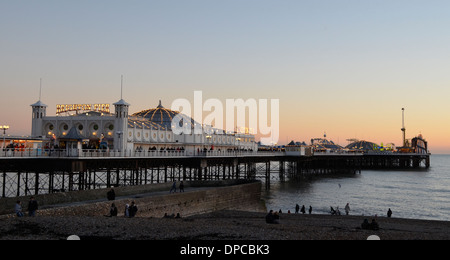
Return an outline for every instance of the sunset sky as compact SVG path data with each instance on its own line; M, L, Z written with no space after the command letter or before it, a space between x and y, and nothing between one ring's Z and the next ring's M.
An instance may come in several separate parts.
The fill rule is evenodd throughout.
M8 123L11 127L7 134L27 135L31 133L31 107L39 98L39 79L43 78L42 101L49 106L48 115L55 115L56 104L87 103L114 103L120 99L120 76L124 75L124 99L133 106L129 107L132 113L157 106L160 99L166 108L177 98L193 99L194 91L203 91L204 99L215 98L222 100L230 98L280 99L281 145L292 140L309 142L310 138L321 137L325 131L329 138L342 145L348 145L346 139L355 138L401 145L401 108L406 108L406 125L408 139L422 133L428 141L432 153L450 153L450 1L426 0L310 0L127 0L0 0L0 125Z

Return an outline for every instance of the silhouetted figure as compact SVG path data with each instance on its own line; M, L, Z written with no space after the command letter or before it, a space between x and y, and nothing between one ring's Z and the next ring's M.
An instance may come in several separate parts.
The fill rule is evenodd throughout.
M370 224L370 229L375 231L379 230L379 226L375 219L372 219L372 222Z
M28 209L29 215L30 217L34 217L36 216L36 212L38 209L38 203L35 199L34 197L31 197L29 202L28 205Z
M172 190L175 194L177 189L176 185L176 181L174 181L172 185L172 187L169 193L172 193Z
M361 228L364 230L368 230L370 229L370 225L368 219L364 219L363 223L361 224Z
M348 216L351 210L348 202L345 207L345 211L347 216Z
M181 181L179 186L179 190L180 194L182 192L184 192L184 183L185 182Z
M129 210L129 217L131 218L135 217L138 210L137 206L136 206L134 201L132 201L130 206L129 207L128 212Z
M111 188L110 191L107 192L107 198L110 202L111 201L115 200L116 196L115 192L113 188Z
M361 228L364 230L371 230L376 231L380 229L378 224L375 219L374 220L373 218L371 223L368 222L368 219L364 219L363 223L361 224Z
M330 207L330 211L331 215L337 215L336 209L335 211L334 209L331 205Z
M393 212L392 212L390 208L389 209L387 213L387 217L390 218L391 218Z
M115 207L115 203L111 203L113 204L111 205L109 215L106 215L106 217L117 217L118 213L118 210L116 206Z
M269 224L279 224L279 217L278 213L274 213L273 210L269 210L271 211L266 216L266 223Z

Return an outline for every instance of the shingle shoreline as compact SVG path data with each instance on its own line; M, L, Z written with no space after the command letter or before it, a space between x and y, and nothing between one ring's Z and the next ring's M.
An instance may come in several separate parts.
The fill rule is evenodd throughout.
M44 216L33 218L11 218L0 222L0 240L64 240L71 235L77 235L83 240L93 239L120 240L342 240L365 240L372 235L377 235L382 240L450 240L450 222L440 221L389 218L380 217L376 219L380 227L379 231L365 230L360 229L361 224L366 217L360 216L299 215L291 214L281 214L281 224L265 224L265 213L238 211L219 211L217 212L177 219L136 217L132 219L120 217L113 218L101 217L66 217Z

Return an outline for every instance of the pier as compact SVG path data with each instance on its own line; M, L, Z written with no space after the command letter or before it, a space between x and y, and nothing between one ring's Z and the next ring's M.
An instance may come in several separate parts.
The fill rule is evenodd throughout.
M243 179L247 180L258 179L263 180L266 189L270 189L271 178L278 178L283 181L288 178L295 179L311 176L359 173L363 170L373 169L377 170L404 169L426 169L430 167L430 154L403 154L399 153L377 154L345 153L318 153L308 156L289 156L282 152L226 152L210 151L192 156L188 156L182 152L147 153L137 152L131 152L125 156L115 153L107 153L99 151L80 151L75 158L64 152L50 151L30 151L4 152L0 158L0 194L2 198L47 194L62 192L99 189L111 187L129 186L178 181L190 181Z

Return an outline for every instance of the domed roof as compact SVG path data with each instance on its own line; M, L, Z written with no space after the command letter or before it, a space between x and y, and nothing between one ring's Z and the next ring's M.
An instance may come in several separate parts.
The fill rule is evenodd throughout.
M373 151L380 146L372 142L366 141L356 141L346 146L347 149L355 150L368 151Z
M134 114L131 116L144 118L155 124L160 125L164 129L172 129L172 121L178 114L183 118L180 122L180 127L184 124L189 124L191 128L194 128L195 122L193 119L177 111L170 110L163 107L160 100L158 107L157 108L145 110Z

